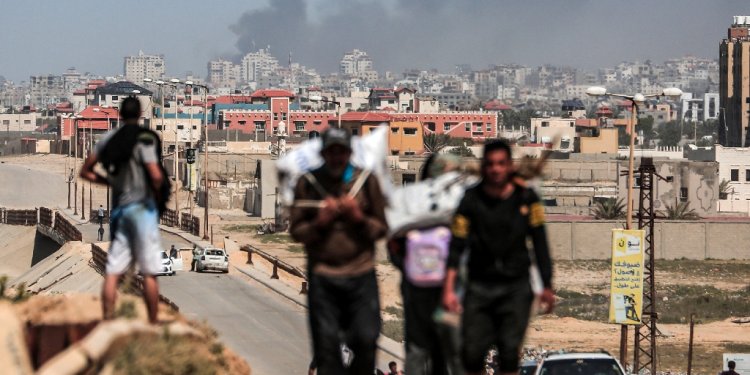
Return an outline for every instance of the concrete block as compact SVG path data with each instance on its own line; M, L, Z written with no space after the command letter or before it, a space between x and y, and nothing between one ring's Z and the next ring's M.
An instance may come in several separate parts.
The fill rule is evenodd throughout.
M574 181L578 181L580 176L580 174L578 169L562 169L560 173L561 173L561 175L560 179L563 180Z
M705 258L705 251L706 235L704 222L670 222L664 221L660 223L661 231L661 235L660 242L654 242L656 246L662 245L662 250L657 250L655 254L660 255L665 259L677 259L681 258L701 260Z
M589 207L591 203L591 199L588 197L583 196L585 197L574 197L573 199L575 208L576 207Z
M706 242L708 247L706 256L715 259L750 259L750 223L740 223L714 222L712 223L707 223L707 228L708 238Z
M615 181L617 176L616 177L616 173L614 169L610 170L593 170L593 180L596 181Z
M571 231L572 223L568 222L550 222L546 224L546 229L552 258L556 260L573 260L572 246Z
M611 230L617 228L622 228L621 223L610 221L578 222L573 223L573 231L574 255L575 259L609 259L611 256Z

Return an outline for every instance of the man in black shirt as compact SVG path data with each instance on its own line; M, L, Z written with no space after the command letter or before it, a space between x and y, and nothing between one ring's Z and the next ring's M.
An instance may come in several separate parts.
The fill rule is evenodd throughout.
M728 362L727 366L729 370L721 372L721 375L739 375L738 373L734 371L736 366L736 363L733 361L728 361Z
M446 281L443 293L443 305L450 311L459 312L462 308L455 291L455 282L460 258L465 249L469 248L467 289L463 303L462 331L462 351L463 363L467 374L479 374L483 368L485 355L493 344L497 346L500 372L504 374L517 374L520 349L527 326L534 296L530 285L529 270L531 259L526 244L527 238L531 238L536 262L545 288L540 297L546 313L552 312L555 297L551 286L552 268L544 226L544 208L536 194L532 190L514 182L511 149L505 142L497 141L485 145L481 169L483 182L467 190L454 216Z

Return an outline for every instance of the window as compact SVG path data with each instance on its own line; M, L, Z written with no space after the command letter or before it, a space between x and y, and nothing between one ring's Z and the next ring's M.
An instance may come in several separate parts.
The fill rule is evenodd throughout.
M31 120L24 120L24 124L26 125L31 124Z
M731 175L730 180L734 182L740 181L739 180L739 170L737 169L731 169L730 173Z
M399 132L399 128L397 127L393 128L391 128L392 133L397 134Z
M265 131L265 121L256 121L254 122L255 130L258 131Z
M184 129L184 125L177 125L177 129L179 130L183 130Z
M545 121L541 122L541 127L549 127L549 123L548 121Z
M491 130L492 132L492 125L491 123L487 123L486 126L486 131L490 132Z
M286 112L282 112L281 114L282 118L282 120L287 120L287 114Z
M164 130L162 126L163 125L156 125L156 129L157 131L161 131Z
M118 100L118 96L114 95L113 95L111 100L113 101L117 101Z
M471 131L471 123L465 123L465 131Z
M444 126L444 131L450 131L451 129L451 123L445 123Z
M240 126L245 126L247 123L247 121L245 120L239 120L238 122Z
M434 132L436 128L436 124L433 122L429 122L427 123L426 123L428 130Z
M357 129L352 129L352 135L357 135L359 134L359 130Z
M274 120L278 120L278 113L273 113L273 118Z
M746 181L750 182L750 169L746 169Z
M307 124L303 121L296 121L294 122L295 126L295 130L298 131L304 131L305 129L305 124Z
M412 136L417 134L417 128L404 128L404 134L407 135L412 135Z
M322 123L322 121L320 120L315 120L313 121L314 125L321 125Z
M3 125L9 125L10 123L10 121L8 120L3 120Z
M680 189L680 201L683 202L687 202L688 198L688 189L683 187L681 188Z

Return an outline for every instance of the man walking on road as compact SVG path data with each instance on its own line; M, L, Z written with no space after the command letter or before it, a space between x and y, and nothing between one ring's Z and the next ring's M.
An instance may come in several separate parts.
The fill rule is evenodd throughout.
M158 303L158 286L155 275L160 270L161 264L160 254L161 247L156 200L162 182L165 177L159 164L157 149L159 140L155 133L140 129L138 122L141 115L141 104L135 97L129 97L121 102L120 113L124 125L106 135L96 146L95 152L85 161L79 176L92 182L111 185L113 193L113 209L110 216L110 234L112 239L107 257L106 274L102 292L102 303L104 320L113 318L118 282L129 267L134 255L143 278L143 292L148 311L148 318L151 323L157 323ZM103 177L94 170L98 162L103 162L107 168L107 177Z
M97 214L98 222L100 226L103 225L104 214L104 210L102 205L100 205L97 211Z
M740 374L734 371L736 366L736 363L733 361L728 361L727 365L728 369L727 371L723 371L720 375L740 375Z
M502 374L518 374L520 349L528 323L534 296L530 283L529 268L531 264L530 255L526 245L527 237L532 239L535 259L540 271L544 289L541 295L541 301L548 313L552 311L555 297L551 287L552 268L544 226L543 206L532 190L514 183L512 178L513 168L510 147L501 140L485 144L481 168L482 180L480 184L467 190L454 216L446 281L443 293L443 303L446 309L457 312L463 309L462 324L462 350L463 364L467 374L480 374L484 366L485 355L493 344L497 346L499 367ZM462 307L455 292L455 281L460 257L466 248L469 248L467 291Z
M375 366L376 341L380 330L379 298L374 259L375 241L384 236L387 230L384 211L385 202L376 177L350 164L351 148L349 133L342 129L331 128L322 135L323 146L321 154L325 162L322 167L303 176L296 186L294 204L291 210L291 236L304 244L308 258L309 291L308 295L309 317L313 350L319 373L328 375L372 373ZM340 352L342 340L354 353L350 366L345 369ZM311 207L315 202L321 203L319 208Z

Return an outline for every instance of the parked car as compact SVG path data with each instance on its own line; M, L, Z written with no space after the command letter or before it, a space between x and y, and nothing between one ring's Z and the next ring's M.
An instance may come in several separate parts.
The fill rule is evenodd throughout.
M529 361L523 361L520 366L519 373L521 375L534 375L536 371L538 363L535 361L531 360Z
M160 255L161 261L161 268L159 273L157 273L157 276L172 276L175 272L173 268L173 261L169 256L166 251L162 251Z
M193 251L194 255L195 269L198 272L202 272L208 270L215 270L227 273L228 271L228 257L226 253L223 249L211 247L202 248L198 247Z
M625 375L627 374L619 362L608 353L605 352L601 353L573 353L551 354L542 360L536 372L536 375Z

